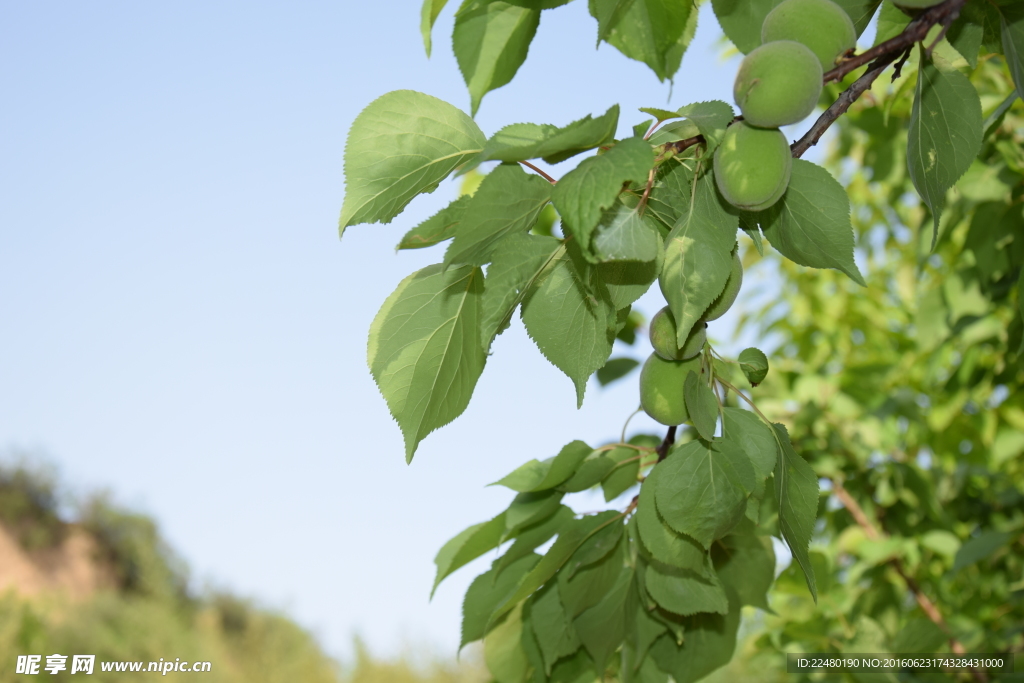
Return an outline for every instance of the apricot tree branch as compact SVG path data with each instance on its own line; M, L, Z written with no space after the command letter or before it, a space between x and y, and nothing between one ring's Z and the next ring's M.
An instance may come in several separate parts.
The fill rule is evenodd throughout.
M670 426L661 444L657 447L656 451L658 455L658 462L660 462L666 458L669 450L675 441L677 426Z
M844 61L838 66L824 74L824 82L838 81L861 66L870 64L868 70L853 83L816 121L806 134L791 146L792 155L798 158L818 142L823 134L873 83L888 66L903 57L914 44L923 40L934 25L942 24L944 31L956 19L967 0L947 0L922 12L911 21L902 33L862 53ZM902 60L897 68L902 66Z

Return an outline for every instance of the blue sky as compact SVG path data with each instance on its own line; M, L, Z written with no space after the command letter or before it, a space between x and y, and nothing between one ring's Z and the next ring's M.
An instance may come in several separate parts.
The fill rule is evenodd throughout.
M404 275L441 258L437 249L395 254L402 233L455 197L454 183L416 201L390 225L353 226L339 242L336 224L343 196L343 149L348 128L360 109L387 90L421 90L468 110L469 99L450 49L451 7L436 25L434 56L426 59L419 34L418 2L218 2L5 3L0 11L0 184L0 449L36 452L56 464L73 491L109 488L117 500L152 514L192 568L197 583L225 587L287 612L316 633L330 652L344 656L356 631L379 653L395 652L405 639L455 652L462 594L481 562L451 577L428 603L435 553L443 542L466 526L493 516L510 501L511 491L484 487L527 459L548 457L576 437L594 444L614 438L638 401L635 378L603 391L593 383L579 412L571 382L543 359L518 323L498 340L469 409L458 421L425 439L411 467L405 465L401 437L365 366L366 333L377 308ZM693 101L730 98L736 60L725 61L708 5L673 89L606 45L595 51L596 26L581 1L545 13L527 62L513 83L485 97L477 119L486 134L519 120L560 124L622 104L622 131L643 119L639 106L674 108ZM736 317L730 313L710 331L728 341ZM662 305L652 293L638 306L650 315ZM640 415L630 431L656 426ZM745 292L768 286L751 275ZM581 510L597 504L584 496Z

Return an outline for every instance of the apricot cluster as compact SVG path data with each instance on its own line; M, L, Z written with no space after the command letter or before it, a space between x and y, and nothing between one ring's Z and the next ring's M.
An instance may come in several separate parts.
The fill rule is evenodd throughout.
M848 14L831 0L785 0L768 14L762 26L762 45L749 53L741 63L734 86L734 97L744 119L731 125L715 154L714 171L719 190L729 203L742 210L759 211L770 207L782 197L788 187L792 160L788 143L778 127L799 122L812 112L821 94L823 73L833 67L837 60L855 46L856 30Z

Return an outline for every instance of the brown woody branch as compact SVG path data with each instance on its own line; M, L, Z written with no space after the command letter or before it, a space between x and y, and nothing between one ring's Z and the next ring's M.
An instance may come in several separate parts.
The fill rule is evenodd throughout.
M953 634L938 608L928 597L914 578L909 575L898 558L894 558L888 562L901 577L914 596L916 601L928 618L947 634L952 651L956 654L965 654L965 647ZM872 541L879 541L884 540L884 536L871 522L859 504L837 479L832 479L832 492L851 515L856 523L863 529L867 538ZM983 682L988 680L984 672L972 668L972 673L976 681Z
M817 120L804 136L791 146L792 155L798 158L819 140L823 134L873 83L890 64L899 60L896 72L897 76L913 45L923 40L934 25L941 25L944 33L956 19L967 0L947 0L922 12L913 19L902 33L860 54L845 60L840 65L824 74L825 83L839 80L863 65L870 64L868 70L851 85Z
M677 426L670 426L661 444L657 447L656 452L658 455L658 462L663 461L667 456L668 452L675 441Z

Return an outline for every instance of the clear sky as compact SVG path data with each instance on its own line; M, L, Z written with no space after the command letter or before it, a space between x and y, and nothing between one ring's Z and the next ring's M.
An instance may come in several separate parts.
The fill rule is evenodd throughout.
M545 458L576 437L594 444L614 438L638 402L635 376L605 391L593 384L578 412L571 382L543 359L518 323L500 337L466 414L424 441L411 467L404 464L401 436L365 367L366 334L374 313L404 274L441 259L440 249L395 254L400 235L456 196L451 182L415 202L390 225L353 226L339 242L336 223L343 197L343 149L348 128L360 109L387 90L421 90L468 110L469 98L450 50L451 6L437 23L433 59L426 59L419 34L419 3L411 0L367 2L55 2L41 0L0 4L0 448L36 451L56 464L73 490L112 489L115 499L153 515L192 568L196 583L225 587L287 612L320 636L328 651L344 656L356 631L379 653L395 652L405 639L455 652L463 590L484 565L479 562L451 577L428 603L436 549L465 526L490 518L509 503L511 491L484 487L531 457ZM545 13L528 61L512 84L485 97L477 119L486 134L519 120L561 124L622 104L622 132L643 119L639 106L673 107L708 99L730 100L736 61L722 62L718 29L707 7L673 89L606 45L595 51L596 26L581 0ZM729 340L733 315L715 324L711 335ZM638 305L649 315L662 305L652 293ZM630 431L653 429L655 424L641 415ZM751 275L744 294L766 285ZM577 510L598 504L584 495Z

